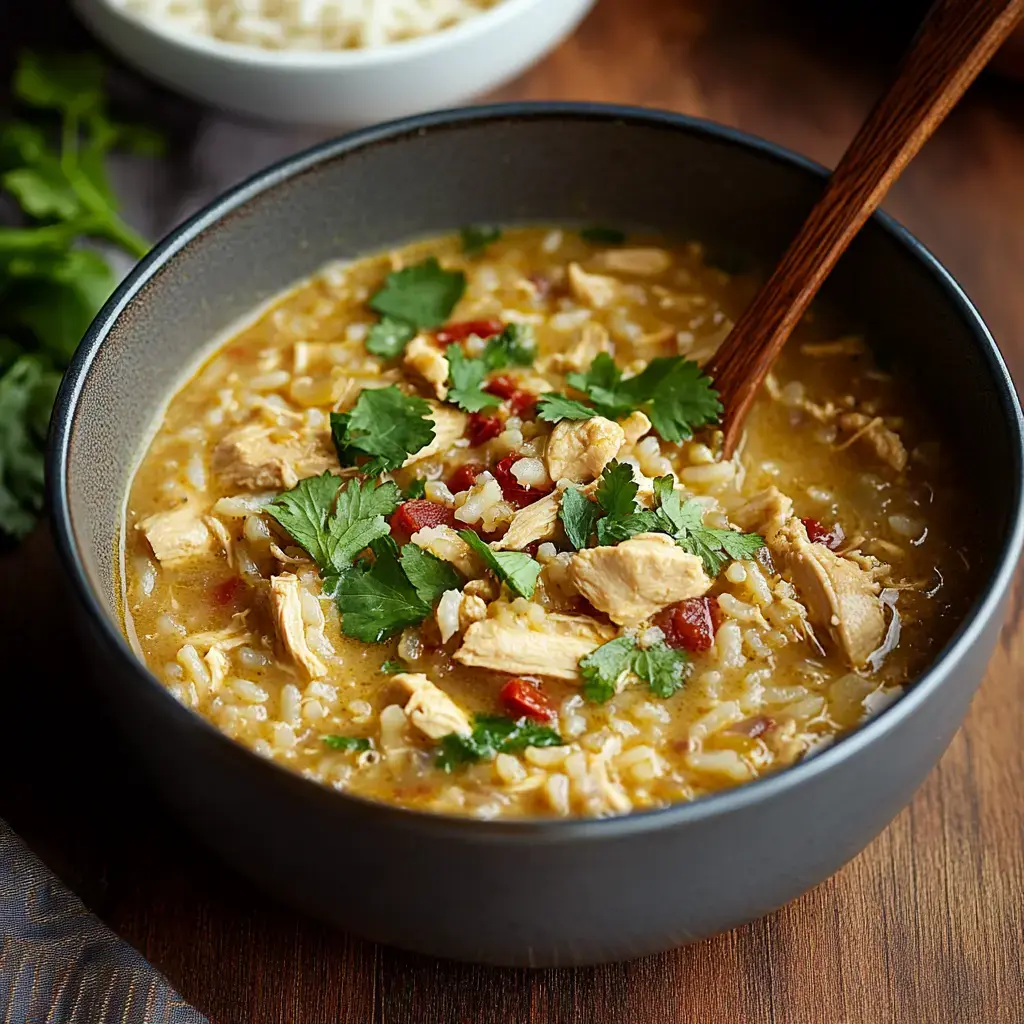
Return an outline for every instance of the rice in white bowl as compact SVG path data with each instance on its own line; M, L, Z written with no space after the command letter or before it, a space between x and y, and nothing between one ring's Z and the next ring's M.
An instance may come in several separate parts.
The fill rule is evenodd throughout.
M223 41L277 50L327 51L376 47L438 32L478 15L502 0L110 0L115 6L167 28Z

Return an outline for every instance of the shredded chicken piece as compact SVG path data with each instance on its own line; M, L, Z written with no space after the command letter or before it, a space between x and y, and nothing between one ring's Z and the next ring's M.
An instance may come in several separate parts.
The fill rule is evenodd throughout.
M211 678L211 691L215 692L220 689L227 675L230 663L228 656L222 647L214 646L208 652L204 660Z
M581 659L615 636L615 630L588 617L550 613L545 618L545 632L514 625L507 625L494 618L476 622L467 629L462 645L453 657L466 666L487 668L507 674L530 674L570 680L578 680L578 664Z
M781 573L798 591L807 607L811 622L825 631L853 668L860 667L881 644L885 633L885 622L877 576L886 571L886 565L867 569L848 558L837 555L823 544L810 542L806 529L799 519L791 518L768 539L774 560Z
M619 422L624 434L626 444L634 444L648 433L652 427L651 421L642 411L636 410L627 417Z
M768 373L765 379L765 388L771 398L793 408L799 408L817 421L823 423L831 423L836 417L838 410L832 402L828 401L823 405L816 403L805 395L800 398L795 404L785 398L783 390L774 374Z
M577 262L571 262L568 267L568 279L570 291L574 299L581 304L594 309L602 309L612 304L617 298L621 289L621 283L616 278L585 272Z
M413 534L411 540L414 544L438 558L450 563L465 576L472 578L482 575L483 567L478 557L452 527L444 525L433 527L425 527Z
M496 599L500 592L500 585L491 575L486 575L479 578L469 580L463 588L463 593L469 596L477 596L487 603Z
M743 530L758 533L768 540L793 516L793 501L775 486L771 486L753 497L745 504L730 514L730 519Z
M468 716L447 694L421 673L399 673L392 678L410 695L404 709L409 722L430 739L440 739L452 733L467 735L472 731Z
M272 614L279 637L291 658L313 679L327 675L327 665L308 647L302 615L299 578L293 574L285 573L270 579L270 601Z
M664 534L640 534L617 545L591 548L577 552L570 561L568 571L570 580L581 594L595 607L609 615L614 623L634 625L650 617L662 608L688 598L703 596L712 585L700 558L684 551Z
M212 458L212 469L225 484L245 490L255 491L291 489L303 478L320 474L327 470L338 468L337 460L326 434L300 434L283 441L272 439L277 428L252 423L230 432L214 447Z
M447 359L434 341L423 335L417 335L406 347L403 361L405 365L420 375L433 387L436 397L441 400L445 399L448 391L447 382L449 367Z
M559 513L561 502L561 492L556 490L535 502L520 509L513 518L506 533L499 541L492 543L494 550L522 550L532 543L553 538L559 532Z
M234 565L234 542L229 531L222 521L212 515L207 515L202 518L220 545L225 555L229 567Z
M560 372L581 371L587 369L600 353L612 353L612 345L607 331L602 325L588 321L581 329L579 339L566 351L554 354L546 361L545 368Z
M434 422L435 435L431 442L407 458L403 466L407 467L419 461L447 451L464 434L468 418L466 414L450 407L431 402L431 416Z
M599 477L606 465L615 458L625 439L623 428L618 424L599 415L586 420L564 420L556 424L548 440L545 456L548 473L552 480L568 479L574 482L589 482Z
M459 629L465 631L475 622L484 620L487 616L487 604L484 599L479 596L463 591L462 598L459 610Z
M838 449L845 448L861 440L872 449L878 457L898 472L902 472L908 462L908 453L898 434L886 427L883 418L878 416L872 418L861 412L849 412L838 417L838 426L849 435Z
M672 264L671 254L664 249L653 247L626 248L608 249L598 254L593 262L598 269L612 273L622 273L640 276L654 276L665 272Z
M141 520L137 526L145 535L157 559L162 565L174 566L207 554L213 550L214 539L207 524L193 507L185 505L171 511L155 513Z

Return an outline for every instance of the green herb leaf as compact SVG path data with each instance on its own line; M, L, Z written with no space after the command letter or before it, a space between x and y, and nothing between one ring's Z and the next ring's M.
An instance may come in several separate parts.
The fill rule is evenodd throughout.
M560 393L554 392L550 392L540 395L537 404L537 414L539 418L547 422L556 423L563 419L576 420L585 420L597 415L597 411L591 406Z
M482 355L483 361L488 372L502 369L510 365L529 366L533 364L536 353L536 342L532 326L528 324L508 323L502 332L488 340Z
M477 412L487 407L500 405L501 399L482 390L482 385L489 368L483 358L468 358L459 346L453 344L447 348L450 387L446 399L468 412Z
M395 358L403 352L408 342L414 338L417 332L415 326L405 321L395 319L389 316L384 316L379 322L371 326L367 335L365 346L368 352L388 359Z
M409 456L417 452L434 439L434 427L429 404L421 398L404 394L395 384L381 389L363 389L351 413L332 413L330 418L333 438L341 466L355 465L359 456L368 455L372 459L358 468L369 477L400 468Z
M502 230L498 227L483 225L470 225L460 229L463 252L468 255L477 255L484 251L488 246L502 237Z
M425 485L426 481L422 478L416 478L403 490L402 494L403 500L408 500L421 499L425 497Z
M543 747L564 745L564 741L555 730L523 718L517 721L501 716L479 715L474 718L472 734L467 735L455 733L449 734L440 740L435 765L450 774L459 766L493 759L498 753L512 753L524 750L530 746Z
M461 530L458 535L479 555L486 565L499 579L507 584L517 594L527 599L532 598L540 571L542 566L527 553L512 551L495 551L472 530Z
M81 115L94 111L102 105L105 69L101 60L92 54L44 56L27 50L21 54L13 83L14 94L21 101L32 106L65 112L74 111Z
M329 734L322 737L323 743L331 749L341 751L356 751L360 752L368 750L372 748L372 741L368 738Z
M603 471L596 492L597 499L606 514L615 517L624 517L637 511L636 495L640 489L635 480L632 468L629 464L612 460Z
M369 299L369 307L382 315L420 327L435 327L445 322L464 292L466 276L460 271L443 270L436 257L429 257L422 262L391 273L387 277L384 286Z
M408 670L402 661L394 659L388 659L382 663L379 671L383 674L388 675L393 675L403 673Z
M602 513L601 507L586 496L577 487L567 487L562 496L559 513L567 538L574 548L578 550L585 548L594 532L595 526Z
M339 478L328 471L320 476L303 479L294 489L283 493L267 506L266 510L315 561L324 572L339 573L349 568L357 555L378 539L390 533L386 517L398 506L398 488L392 481L378 485L374 482L353 480L341 489Z
M401 565L407 577L414 587L421 601L433 607L446 591L462 589L462 578L450 563L437 557L410 542L402 548Z
M600 225L583 227L579 232L581 238L593 244L605 244L616 245L624 243L628 235L622 230Z
M646 682L654 694L663 698L671 697L684 683L684 675L688 659L684 652L674 650L662 642L641 649L631 636L621 636L603 645L580 661L579 666L583 681L583 694L589 700L603 704L616 693L623 675L628 672Z

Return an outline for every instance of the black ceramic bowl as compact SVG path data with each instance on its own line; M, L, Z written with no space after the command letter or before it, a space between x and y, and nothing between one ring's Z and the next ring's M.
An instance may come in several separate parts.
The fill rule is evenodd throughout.
M166 239L139 265L94 322L65 379L55 413L49 466L55 536L101 666L96 680L126 737L184 821L228 862L289 904L375 940L449 957L507 964L577 964L635 957L712 934L769 912L821 881L861 850L903 807L948 745L967 709L995 643L1021 541L1022 417L1006 370L983 322L951 278L924 249L889 219L875 216L827 283L826 298L913 375L970 453L976 499L971 543L981 582L969 613L932 668L889 711L823 753L777 775L687 805L608 820L481 821L422 814L341 795L254 756L175 701L133 656L118 627L116 538L129 477L154 418L201 347L241 316L332 259L351 257L467 223L584 221L644 226L704 242L718 258L770 266L820 191L823 169L758 140L680 116L612 107L544 104L474 109L431 115L361 132L286 161L233 190Z

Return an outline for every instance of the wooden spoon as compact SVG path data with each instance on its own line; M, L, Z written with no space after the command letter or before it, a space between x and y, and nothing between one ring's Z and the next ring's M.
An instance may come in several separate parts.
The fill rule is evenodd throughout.
M736 448L750 405L782 347L833 266L907 164L926 141L1024 15L1024 0L938 0L929 12L902 63L894 82L870 113L827 182L822 195L773 272L705 368L719 392L723 405L724 457L729 458Z

